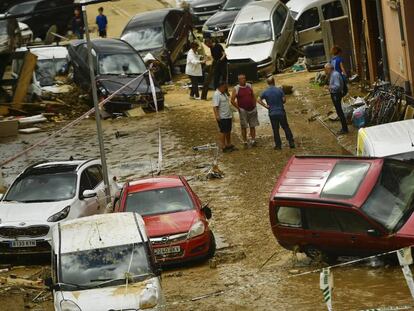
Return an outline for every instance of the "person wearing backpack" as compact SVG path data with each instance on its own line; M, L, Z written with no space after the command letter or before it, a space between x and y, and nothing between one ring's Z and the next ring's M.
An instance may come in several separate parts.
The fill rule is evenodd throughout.
M344 65L344 61L342 55L342 49L338 46L333 46L331 50L331 53L332 57L330 62L334 68L334 70L340 73L343 80L343 96L346 96L348 93L347 77L347 73Z
M251 139L250 142L251 146L256 146L256 127L259 126L258 115L256 104L256 100L253 89L251 84L247 83L245 74L240 74L238 77L239 84L234 87L231 98L231 102L234 107L239 111L240 121L243 142L245 149L249 145L247 137L247 128L251 129L250 130L250 135Z

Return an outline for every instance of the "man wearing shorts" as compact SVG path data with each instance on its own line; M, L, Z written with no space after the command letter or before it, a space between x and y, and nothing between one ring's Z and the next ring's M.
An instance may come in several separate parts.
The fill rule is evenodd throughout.
M247 133L247 128L250 128L251 146L256 146L256 127L259 126L258 116L256 104L256 100L253 89L251 84L246 83L246 77L244 74L240 74L238 77L239 84L235 86L232 93L231 102L236 108L239 112L241 129L244 147L247 148L248 146Z
M219 83L219 85L213 96L212 102L213 106L214 114L218 124L220 132L219 138L220 142L220 146L223 152L231 152L237 149L231 143L232 119L232 112L230 106L228 95L226 94L227 90L227 83L223 81Z

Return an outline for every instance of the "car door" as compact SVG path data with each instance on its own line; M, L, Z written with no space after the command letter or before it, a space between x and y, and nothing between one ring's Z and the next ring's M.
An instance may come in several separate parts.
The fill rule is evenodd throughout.
M90 190L94 190L97 193L95 205L92 209L92 214L104 213L106 205L106 201L105 186L103 180L102 168L101 165L92 165L86 169L86 172L90 182L91 188Z
M331 207L316 207L314 208L305 208L305 236L307 237L308 247L320 250L328 254L337 254L338 252L342 255L344 255L345 246L348 246L348 243L344 241L344 236L339 225L336 220L332 212L335 208Z
M322 36L322 31L320 21L320 17L318 7L314 7L310 8L302 13L298 19L296 23L296 29L298 32L298 44L300 47L312 44L316 42L322 41L323 37Z
M345 15L345 11L343 6L340 0L336 0L325 4L321 6L322 13L324 21L325 20L329 20L335 18L341 17Z
M167 48L170 54L170 58L172 63L174 63L178 57L179 54L182 49L182 33L184 28L182 14L178 12L172 11L167 16L164 23L165 34L166 38L166 42Z
M76 217L82 217L92 215L97 213L98 208L99 204L97 196L90 198L84 198L82 193L86 190L93 190L93 187L90 180L87 172L86 169L81 172L79 186L79 193L78 197L79 199L79 203Z
M382 233L377 227L366 220L364 216L352 210L348 210L336 209L333 213L343 232L343 238L349 255L366 256L377 253L381 253L392 249L388 235ZM374 230L379 235L371 235L367 232L370 230Z
M90 75L88 61L88 49L86 44L83 44L78 47L77 52L78 71L79 73L79 81L82 87L86 89L90 88Z

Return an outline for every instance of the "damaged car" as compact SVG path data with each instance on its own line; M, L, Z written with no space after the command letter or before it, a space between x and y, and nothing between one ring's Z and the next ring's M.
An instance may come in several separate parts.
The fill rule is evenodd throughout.
M193 16L193 22L196 28L201 28L208 19L220 10L223 6L226 0L193 0L188 3L190 11Z
M230 81L236 80L239 73L244 72L249 80L257 80L259 75L264 75L271 74L280 70L283 68L283 60L294 40L294 20L285 4L277 0L270 1L255 1L248 4L241 9L231 29L226 46L226 53L229 65Z
M188 49L189 37L192 30L192 25L191 16L188 11L175 9L162 9L142 13L135 15L128 23L122 32L121 39L127 42L140 53L141 57L145 58L149 54L162 64L155 70L160 71L156 73L157 80L161 83L171 80L172 76L173 66L176 62Z
M331 156L322 157L294 156L290 160L279 177L270 197L269 212L272 230L279 244L287 249L306 253L311 258L324 260L328 262L335 261L338 256L368 256L395 250L414 245L414 161L404 161L388 158L339 157Z
M211 210L207 204L202 204L200 200L183 177L175 176L166 176L139 180L126 183L116 200L114 212L137 212L143 217L154 251L157 262L161 264L178 263L191 260L211 258L214 254L216 246L214 235L209 226L208 221L211 217Z
M0 254L13 254L48 253L50 250L51 228L62 221L105 212L106 204L102 168L100 160L87 160L85 161L73 161L43 162L32 165L25 169L14 181L0 201ZM118 189L113 185L112 192Z
M37 64L32 79L32 83L28 91L31 97L41 97L48 93L52 93L57 94L70 92L73 89L68 85L63 83L63 81L59 81L59 78L67 74L68 66L68 52L66 47L57 45L42 46L28 46L17 49L16 52L22 53L29 52L37 56ZM23 59L14 58L12 64L12 75L16 80L19 76L23 65Z
M155 110L155 106L149 80L147 69L143 60L136 50L128 43L118 39L91 39L94 66L99 100L103 100L124 86L124 88L109 100L104 107L107 112L122 112L137 107L142 107L151 110ZM90 92L91 86L90 73L88 63L88 48L85 40L74 40L69 44L68 49L70 62L69 66L72 73L74 82L85 91ZM158 109L162 110L164 106L164 96L157 82L154 80Z
M44 281L53 292L55 310L61 311L74 310L100 311L105 310L165 310L165 301L160 282L160 272L155 262L152 248L145 230L145 225L141 216L135 213L114 214L96 215L66 222L54 227L52 237L52 277Z

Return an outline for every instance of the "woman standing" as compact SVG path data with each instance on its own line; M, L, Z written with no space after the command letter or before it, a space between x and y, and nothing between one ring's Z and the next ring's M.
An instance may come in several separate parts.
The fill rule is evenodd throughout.
M344 61L342 55L342 49L338 46L333 46L331 50L331 53L332 57L330 62L332 65L335 71L339 72L341 75L344 83L343 88L343 93L344 97L348 92L347 81L347 74L346 69L344 65Z
M199 84L199 80L202 75L202 65L206 61L201 60L201 56L197 54L197 52L199 45L196 41L191 43L191 48L188 52L185 72L189 77L191 81L192 86L191 87L190 95L190 99L195 99L199 100L200 98L199 90L198 86Z

